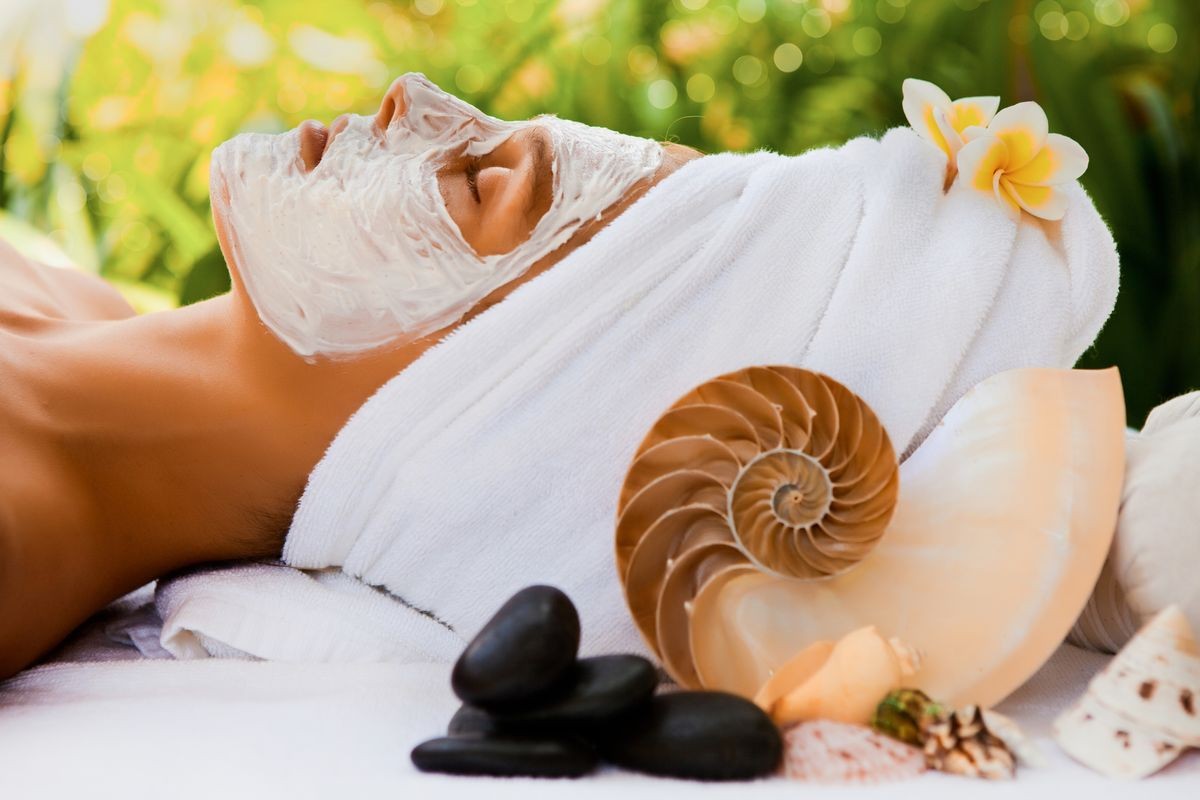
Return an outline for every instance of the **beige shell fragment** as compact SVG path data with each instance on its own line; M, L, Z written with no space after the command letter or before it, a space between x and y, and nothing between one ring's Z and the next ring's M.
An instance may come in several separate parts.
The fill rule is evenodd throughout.
M1076 760L1110 777L1139 778L1154 773L1175 759L1185 748L1200 746L1200 645L1180 609L1172 605L1156 615L1090 683L1086 692L1077 704L1059 717L1055 724L1056 741Z
M836 641L869 624L908 643L923 655L919 685L948 704L993 706L1030 676L1060 644L1086 601L1111 543L1124 467L1124 405L1117 371L1023 369L992 376L961 398L920 447L898 468L890 440L875 414L846 388L823 375L787 367L755 367L722 376L689 393L660 417L637 452L619 499L616 539L616 564L635 623L673 678L685 686L720 689L752 697L813 643Z
M862 725L868 724L879 702L891 691L908 683L919 667L919 657L913 650L897 640L886 641L873 625L849 633L835 644L824 640L810 645L772 675L755 696L755 702L770 714L777 724L783 726L806 720L825 719Z
M982 719L989 732L1002 742L1022 764L1032 767L1041 768L1048 765L1046 758L1036 744L1024 732L1015 720L992 709L981 709Z

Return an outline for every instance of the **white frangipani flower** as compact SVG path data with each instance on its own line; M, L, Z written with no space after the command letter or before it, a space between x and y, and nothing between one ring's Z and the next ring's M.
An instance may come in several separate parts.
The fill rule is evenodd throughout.
M996 113L1000 98L996 96L982 96L962 98L953 101L942 89L929 82L910 78L903 81L903 110L910 125L921 137L930 141L947 154L952 170L958 152L966 142L965 131L970 128L986 126Z
M980 190L993 193L1014 219L1023 210L1040 219L1055 220L1063 218L1067 203L1066 195L1056 187L1076 180L1088 167L1088 155L1079 144L1068 137L1049 132L1046 114L1036 102L1027 101L1000 110L986 127L970 128L965 132L968 141L958 154L958 169L968 184Z

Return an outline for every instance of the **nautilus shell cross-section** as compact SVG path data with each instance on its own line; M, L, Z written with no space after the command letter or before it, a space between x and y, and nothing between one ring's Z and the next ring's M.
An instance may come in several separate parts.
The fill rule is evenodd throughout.
M912 646L921 654L918 684L950 702L994 704L1022 683L1060 643L1086 601L1111 542L1122 478L1124 409L1117 371L1019 370L995 375L968 392L901 466L880 418L850 389L826 375L792 367L755 366L712 379L686 394L657 419L637 451L618 499L616 565L634 621L669 673L684 686L722 689L751 696L808 647L869 625Z

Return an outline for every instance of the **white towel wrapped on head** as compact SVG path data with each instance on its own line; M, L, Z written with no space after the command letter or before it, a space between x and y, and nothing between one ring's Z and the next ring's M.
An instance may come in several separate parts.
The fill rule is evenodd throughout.
M347 423L311 475L283 551L286 563L305 570L336 566L405 600L391 608L432 640L449 629L468 639L512 592L533 582L558 585L574 599L581 613L585 652L643 649L621 595L612 556L616 498L628 463L648 427L677 397L708 378L753 364L790 364L825 372L852 388L876 410L900 453L911 451L969 387L997 372L1022 366L1070 367L1094 339L1116 300L1118 265L1113 239L1081 187L1066 186L1071 206L1061 223L1008 217L993 197L957 182L944 193L945 155L906 128L793 157L765 153L713 155L692 161L655 187L584 246L446 339L381 388ZM316 610L297 593L294 603L273 602L271 623L303 629ZM278 577L242 571L245 593L270 592ZM313 659L329 658L329 624L310 632ZM204 636L216 641L237 624L233 610L225 622L206 618ZM242 603L243 615L261 613L260 603ZM258 655L243 635L235 647Z

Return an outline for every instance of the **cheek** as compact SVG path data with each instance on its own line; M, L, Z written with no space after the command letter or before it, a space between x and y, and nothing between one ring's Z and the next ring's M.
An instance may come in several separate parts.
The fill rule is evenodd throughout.
M528 239L533 227L526 214L527 198L521 181L514 179L512 170L504 168L487 168L479 173L477 180L481 203L478 243L472 243L481 255L509 252Z
M511 182L512 170L501 167L488 167L479 171L476 181L482 204L487 208L495 208L498 203L504 201L506 191Z

